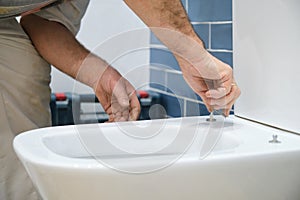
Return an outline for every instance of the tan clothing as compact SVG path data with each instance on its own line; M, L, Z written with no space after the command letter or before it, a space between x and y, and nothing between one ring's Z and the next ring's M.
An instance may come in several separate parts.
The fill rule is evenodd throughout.
M75 36L78 31L79 31L80 25L81 20L87 8L89 1L90 0L66 0L65 2L54 7L48 8L37 13L34 13L40 16L49 20L59 22L66 26Z
M40 56L32 44L29 38L15 19L10 19L0 20L0 200L37 200L38 196L26 172L16 156L12 146L13 139L18 134L24 131L51 125L49 104L50 100L50 65L43 59ZM42 17L62 23L74 34L78 31L81 19L87 7L88 0L73 0L57 6L43 10L37 14Z

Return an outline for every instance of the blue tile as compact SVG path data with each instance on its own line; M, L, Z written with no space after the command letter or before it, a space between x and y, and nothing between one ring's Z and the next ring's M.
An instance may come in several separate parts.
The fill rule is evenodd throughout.
M158 70L150 69L150 87L153 88L159 89L165 91L165 72L163 71Z
M232 0L189 0L188 5L188 12L190 20L193 21L201 22L208 21L231 21L232 19Z
M161 65L167 68L171 68L176 70L180 70L180 69L176 60L172 53L170 51L163 49L151 48L150 53L150 64L153 65Z
M230 52L210 52L210 53L222 61L228 64L232 67L233 65L232 53Z
M151 32L150 39L150 43L153 44L162 44L160 40ZM183 6L185 9L185 11L187 11L186 7L187 5L186 4L187 0L181 0L181 2Z
M197 99L197 96L186 82L184 79L182 74L167 73L167 88L170 93L181 96L186 97L193 99Z
M202 99L198 94L197 96L197 100L202 101Z
M211 48L214 49L223 49L232 50L232 24L212 24L211 27Z
M181 0L181 2L183 6L185 9L186 11L186 1L188 0Z
M172 117L182 117L183 115L184 108L184 104L183 99L174 97L172 96L166 95L162 95L162 105L166 110L167 114Z
M207 24L196 24L198 25L193 25L194 29L198 36L202 39L205 44L206 49L207 48L209 43L209 25Z
M162 44L158 38L154 35L155 34L151 32L150 37L150 43L153 44Z
M208 115L210 114L206 108L205 105L189 101L187 101L186 104L186 116L199 116Z

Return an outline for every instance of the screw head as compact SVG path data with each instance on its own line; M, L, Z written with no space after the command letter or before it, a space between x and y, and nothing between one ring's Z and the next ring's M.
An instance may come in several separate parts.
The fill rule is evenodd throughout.
M280 143L282 142L278 140L278 135L272 135L272 140L269 141L269 143Z

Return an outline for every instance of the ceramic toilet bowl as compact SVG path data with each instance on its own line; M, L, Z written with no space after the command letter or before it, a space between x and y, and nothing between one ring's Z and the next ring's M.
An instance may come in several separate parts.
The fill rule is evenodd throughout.
M75 200L86 199L174 199L208 199L212 200L227 199L235 200L252 199L276 200L291 199L299 199L300 195L300 137L290 133L232 116L228 118L218 117L216 122L208 122L206 117L196 117L120 123L116 124L97 124L57 127L47 128L29 131L16 137L14 141L14 147L35 185L45 200L50 199L71 199Z

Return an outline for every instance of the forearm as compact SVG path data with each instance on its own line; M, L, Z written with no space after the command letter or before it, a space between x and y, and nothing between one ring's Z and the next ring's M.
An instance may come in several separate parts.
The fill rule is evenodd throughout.
M180 0L124 0L126 3L140 18L154 33L170 50L176 53L186 53L192 46L199 45L204 51L204 46L202 41L197 35L194 30L182 5Z
M238 87L231 88L234 81L231 67L212 56L204 47L204 45L202 41L195 32L182 5L180 0L124 0L127 4L153 32L171 51L176 58L186 80L191 87L201 98L210 111L214 109L225 109L224 114L227 116L235 100L240 94ZM211 81L216 84L210 85Z
M37 50L44 59L51 64L63 72L80 81L92 87L97 78L95 75L101 75L105 68L106 63L102 60L95 56L91 55L89 51L82 46L76 39L74 35L66 28L62 24L55 22L49 21L33 14L22 17L21 24L25 31L26 31ZM93 74L88 72L94 70ZM84 72L87 71L88 73Z

